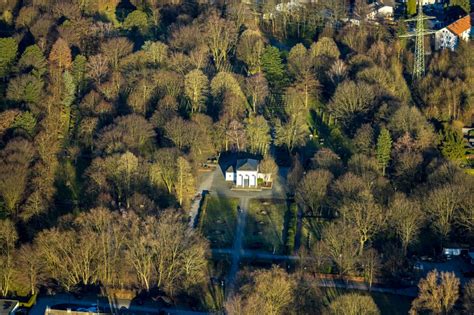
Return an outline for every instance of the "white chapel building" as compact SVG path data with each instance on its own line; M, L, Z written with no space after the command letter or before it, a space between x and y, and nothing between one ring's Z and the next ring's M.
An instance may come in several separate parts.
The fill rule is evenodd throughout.
M266 182L271 180L271 174L260 173L259 161L254 159L238 159L235 164L228 167L225 172L225 180L229 182L233 182L236 187L250 187L250 188L258 186L258 179L262 178L261 179Z

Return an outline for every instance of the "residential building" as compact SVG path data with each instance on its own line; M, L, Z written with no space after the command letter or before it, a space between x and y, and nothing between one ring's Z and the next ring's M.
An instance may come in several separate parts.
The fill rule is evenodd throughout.
M449 49L454 50L459 43L460 40L468 41L474 33L474 12L473 14L468 15L441 29L435 33L435 49Z
M366 17L369 19L384 18L386 19L393 18L394 11L394 7L393 6L375 2L371 5L369 9L370 10Z
M443 0L421 0L423 6L428 5L434 5L432 4L441 3L445 1ZM405 0L401 0L397 2L406 3L409 1Z

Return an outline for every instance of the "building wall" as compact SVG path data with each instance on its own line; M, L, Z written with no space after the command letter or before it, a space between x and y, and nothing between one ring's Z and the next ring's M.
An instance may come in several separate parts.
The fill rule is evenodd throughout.
M45 315L111 315L111 313L102 313L88 312L76 311L66 310L62 310L50 309L48 306L45 311Z
M226 172L226 181L235 181L235 173L233 172Z
M429 5L437 3L442 3L442 0L420 0L422 1L422 5ZM403 0L399 2L406 3L407 3L407 0Z
M449 49L454 50L458 43L458 37L446 28L443 28L435 33L435 46L436 50L448 48Z
M393 16L393 7L389 6L384 6L378 9L378 15L384 17L389 17Z
M462 40L467 41L469 41L471 34L471 30L473 29L469 29L467 30L460 35L462 36L460 36Z
M258 172L256 171L239 171L238 169L236 176L236 186L244 186L245 180L248 179L249 187L253 187L257 186L257 180Z

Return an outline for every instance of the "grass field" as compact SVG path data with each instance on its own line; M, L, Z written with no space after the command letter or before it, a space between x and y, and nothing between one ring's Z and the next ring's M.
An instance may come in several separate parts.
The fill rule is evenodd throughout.
M324 294L323 302L325 305L329 305L331 301L335 299L337 296L354 292L360 294L371 295L378 307L382 314L393 315L397 315L401 314L405 315L409 312L413 298L405 296L375 292L370 292L355 290L349 290L337 288L321 288L323 296Z
M209 240L212 248L223 248L232 247L236 222L238 199L232 198L222 198L215 196L207 196L208 200L201 210L200 228L203 233Z
M244 237L244 248L249 249L255 249L278 253L283 253L285 249L284 245L285 214L287 210L287 205L285 200L251 200L248 213Z

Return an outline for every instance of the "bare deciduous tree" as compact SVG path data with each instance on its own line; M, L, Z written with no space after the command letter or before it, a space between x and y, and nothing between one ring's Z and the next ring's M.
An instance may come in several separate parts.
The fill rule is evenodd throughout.
M43 279L44 273L44 263L37 251L36 245L27 244L23 244L20 249L16 252L15 259L15 267L16 271L15 278L18 285L22 287L26 294L36 294L38 287L40 283Z
M193 286L201 284L206 276L207 260L205 259L208 249L206 241L199 235L188 227L186 223L176 212L167 211L158 218L150 217L142 220L133 215L128 218L131 222L131 230L126 244L127 248L127 259L137 276L141 288L148 290L155 285L172 295L182 290L186 290Z
M418 297L412 302L412 307L411 311L414 312L422 310L426 310L435 314L448 314L455 304L459 297L459 288L460 282L453 272L442 272L440 273L436 270L429 272L426 278L420 280L418 285L419 289Z
M109 65L106 56L102 54L96 54L98 55L91 56L87 65L88 71L89 76L95 81L99 84L100 84L102 80L107 74L109 70Z
M262 38L259 32L249 29L242 33L240 37L239 42L237 46L237 57L245 63L247 67L246 71L249 76L254 75L261 72L261 57L264 51L265 46Z
M354 227L350 225L342 223L340 220L325 227L322 233L322 241L325 252L331 260L333 260L337 267L340 274L342 275L347 274L355 270L357 259L357 251L360 245L358 233Z
M336 87L346 78L348 72L347 67L343 61L339 59L337 59L333 64L328 72L328 74L331 80Z
M128 40L127 38L123 37L116 37L118 38L113 38L101 44L101 51L106 57L112 69L117 70L119 67L119 63L121 58L129 54L133 51L133 43Z
M430 216L435 230L439 233L443 240L446 240L451 230L459 208L462 207L462 203L466 195L465 194L466 191L462 184L461 185L455 184L447 184L443 186L432 190L427 196L426 209Z
M172 193L173 185L176 179L176 162L180 153L174 148L162 148L155 152L153 162L150 167L150 177L153 183L158 184L162 184L165 186L168 193Z
M466 313L470 314L474 312L474 280L471 280L467 283L466 283L464 287L462 299L463 303L463 307Z
M265 77L262 73L258 73L254 75L246 78L245 91L253 112L257 113L264 104L265 100L269 93L268 88L268 83Z
M188 209L191 199L194 194L196 189L195 182L191 167L188 161L183 157L178 157L177 164L176 181L175 179L174 187L176 194L177 200L181 207Z
M379 315L380 312L377 306L371 296L367 295L363 295L355 293L351 293L338 296L329 306L329 314L336 315Z
M189 138L191 130L189 130L190 125L189 122L178 116L173 118L165 124L165 131L166 137L170 139L176 146L180 150L184 149L189 143Z
M293 301L294 297L294 291L296 287L296 282L282 269L274 266L271 270L261 270L255 271L252 275L252 282L245 285L241 288L243 295L237 295L227 302L225 307L227 312L232 315L243 314L248 314L255 315L264 313L274 315L285 313L288 309Z
M63 38L58 38L51 50L49 57L49 61L60 69L62 70L70 68L72 64L72 60L71 51L67 42Z
M366 113L371 109L374 104L375 95L372 87L364 82L356 83L352 81L345 81L338 86L332 99L328 107L328 109L332 115L346 125L350 125L350 123Z
M247 144L249 152L265 155L269 147L271 139L270 134L270 128L268 123L263 116L258 116L254 117L249 117L246 124L245 128L247 136Z
M329 171L325 170L311 170L305 175L303 179L299 184L297 188L295 197L297 201L303 209L310 211L314 215L320 216L323 214L322 203L327 193L329 185L333 179L333 175Z
M27 180L30 172L29 167L31 161L34 155L34 149L30 142L22 139L12 139L0 153L0 193L5 203L7 210L14 216L18 215L18 206L23 196L27 184Z
M185 92L191 104L191 112L201 112L205 110L205 104L209 87L209 80L200 69L195 69L188 73L185 77Z
M275 144L280 145L285 145L290 152L296 147L305 143L306 138L309 134L307 118L309 108L305 108L305 100L304 95L294 88L289 88L285 95L285 111L287 115L286 121L282 123L281 121L277 120L275 126L276 137Z
M218 71L223 70L227 62L229 53L231 52L235 45L237 40L237 30L235 24L231 21L220 18L216 12L212 12L208 18L207 18L205 38L213 58L214 63Z
M341 211L343 218L346 222L354 227L359 239L359 255L363 254L364 247L367 241L371 240L377 232L381 229L384 222L384 216L381 207L375 202L373 196L367 191L360 200L343 205L340 211Z
M122 153L128 150L134 151L144 151L153 141L155 134L153 127L143 116L136 114L131 114L124 116L120 116L114 120L113 124L106 127L100 131L96 144L98 149L108 154L118 152Z
M45 264L46 272L59 282L66 290L70 290L76 285L81 283L86 285L93 283L97 280L95 267L98 251L93 235L81 233L77 233L73 231L61 231L57 229L43 231L36 237L35 241L38 247L38 253Z
M236 120L232 120L229 124L227 129L226 132L226 137L228 140L229 145L230 143L230 148L237 151L243 150L246 146L246 135L245 130L243 124L242 124Z
M3 296L7 296L10 290L13 281L14 271L14 252L16 243L18 239L18 235L16 231L15 227L12 221L7 219L5 220L0 220L0 294Z
M425 219L424 215L418 202L407 199L403 194L397 193L390 205L390 212L394 228L402 244L403 250L406 256L408 246L415 241L421 227Z

